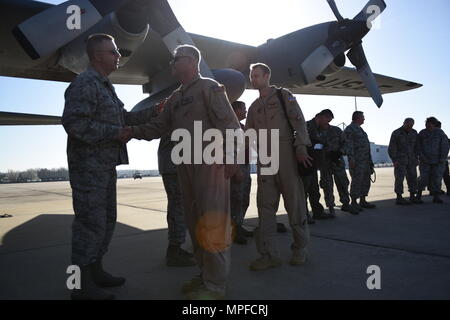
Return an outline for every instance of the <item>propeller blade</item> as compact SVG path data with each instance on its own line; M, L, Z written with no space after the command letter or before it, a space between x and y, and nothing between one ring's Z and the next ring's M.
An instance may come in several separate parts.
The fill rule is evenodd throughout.
M375 20L386 8L387 6L384 0L370 0L361 11L358 15L355 16L353 20L366 22ZM371 27L370 25L369 30Z
M153 30L160 34L163 41L170 53L174 51L177 46L187 44L195 46L195 44L189 35L179 23L167 0L152 0L149 4L149 18L148 22ZM204 59L202 59L200 65L200 72L202 76L215 79L212 72Z
M376 105L380 108L383 103L383 99L380 90L378 86L374 75L367 61L363 48L361 44L359 44L351 49L347 55L351 62L356 68L360 76L371 96Z
M340 13L334 0L327 0L328 3L330 7L338 21L340 21L344 20L344 19Z
M21 45L28 55L34 60L48 56L60 48L78 37L98 22L105 16L118 8L129 0L111 0L107 1L99 0L71 0L52 7L37 14L26 20L15 27L12 32L16 39Z
M7 112L0 112L0 127L5 125L9 126L16 125L61 125L61 117L55 116L40 115L19 113Z

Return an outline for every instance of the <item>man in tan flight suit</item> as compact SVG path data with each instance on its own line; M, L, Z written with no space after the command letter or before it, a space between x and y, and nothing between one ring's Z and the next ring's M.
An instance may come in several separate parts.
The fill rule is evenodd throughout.
M309 240L309 231L307 221L307 211L304 188L298 172L298 162L307 167L311 166L311 160L306 149L311 143L307 132L305 120L301 110L295 98L288 90L276 88L270 85L271 70L266 64L258 63L251 66L250 79L253 87L260 91L260 96L249 108L245 130L254 129L259 133L261 129L274 130L279 130L279 171L271 175L262 175L263 166L260 160L261 141L258 141L258 179L257 202L259 221L259 225L255 233L257 249L261 256L250 264L250 270L257 271L277 267L282 264L276 245L276 214L279 205L280 195L282 195L292 231L293 237L291 265L302 265L307 259L307 247ZM271 145L267 145L267 149L270 155ZM284 100L285 112L280 98ZM296 133L295 138L291 127L295 129ZM268 131L268 135L274 134Z
M205 148L210 142L201 142L200 149L194 146L194 141L202 138L207 129L219 129L225 138L225 129L240 129L240 125L228 100L224 87L211 79L201 77L199 73L199 66L202 56L197 48L187 45L181 45L175 50L174 57L171 63L173 76L179 80L181 84L168 99L161 114L155 120L144 125L132 127L133 138L150 140L159 138L164 135L182 130L190 136L189 151L182 149L182 157L190 158L177 167L177 172L180 180L186 223L190 233L194 248L194 254L202 275L193 278L182 286L182 291L188 299L223 299L225 295L226 281L230 268L231 222L230 207L230 177L236 173L239 168L236 164L225 165L215 162L211 164L206 164L202 156ZM184 136L180 143L186 144ZM201 130L197 129L200 123Z

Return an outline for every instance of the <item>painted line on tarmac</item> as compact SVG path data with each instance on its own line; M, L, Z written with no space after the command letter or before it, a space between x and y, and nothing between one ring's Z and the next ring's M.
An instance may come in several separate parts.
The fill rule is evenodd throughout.
M340 239L332 237L319 235L311 233L311 237L315 237L316 238L336 241L364 246L366 246L383 249L388 249L405 252L413 254L423 255L428 256L440 258L450 259L450 255L434 253L425 252L416 250L397 247L393 247L364 242L344 239Z

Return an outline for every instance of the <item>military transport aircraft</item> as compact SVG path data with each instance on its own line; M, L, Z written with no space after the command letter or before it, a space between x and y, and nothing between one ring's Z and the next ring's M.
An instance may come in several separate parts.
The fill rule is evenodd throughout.
M113 83L141 85L149 97L137 104L132 111L148 107L167 97L177 84L170 74L169 63L172 51L178 44L193 44L201 50L203 57L201 72L202 76L212 77L225 85L230 102L238 99L249 85L248 80L249 64L257 62L264 62L272 67L272 83L289 89L296 94L372 97L379 108L383 102L382 94L392 93L419 88L421 84L371 73L362 45L362 40L371 28L371 22L387 8L384 0L370 0L362 10L352 19L346 19L341 16L334 0L327 0L337 20L316 25L293 32L256 47L185 32L166 0L72 0L56 5L30 0L0 0L0 76L4 76L69 82L88 65L88 59L85 50L85 39L92 33L107 33L113 36L122 56L119 69L110 76ZM0 125L51 124L59 123L58 117L0 112ZM346 56L356 68L345 67ZM76 14L79 15L79 28L76 23Z

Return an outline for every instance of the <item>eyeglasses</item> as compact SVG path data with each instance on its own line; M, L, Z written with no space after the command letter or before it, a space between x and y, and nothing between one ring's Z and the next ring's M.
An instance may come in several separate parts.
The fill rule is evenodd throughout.
M182 58L193 58L190 56L177 56L173 57L169 62L169 65L173 65L174 64Z

